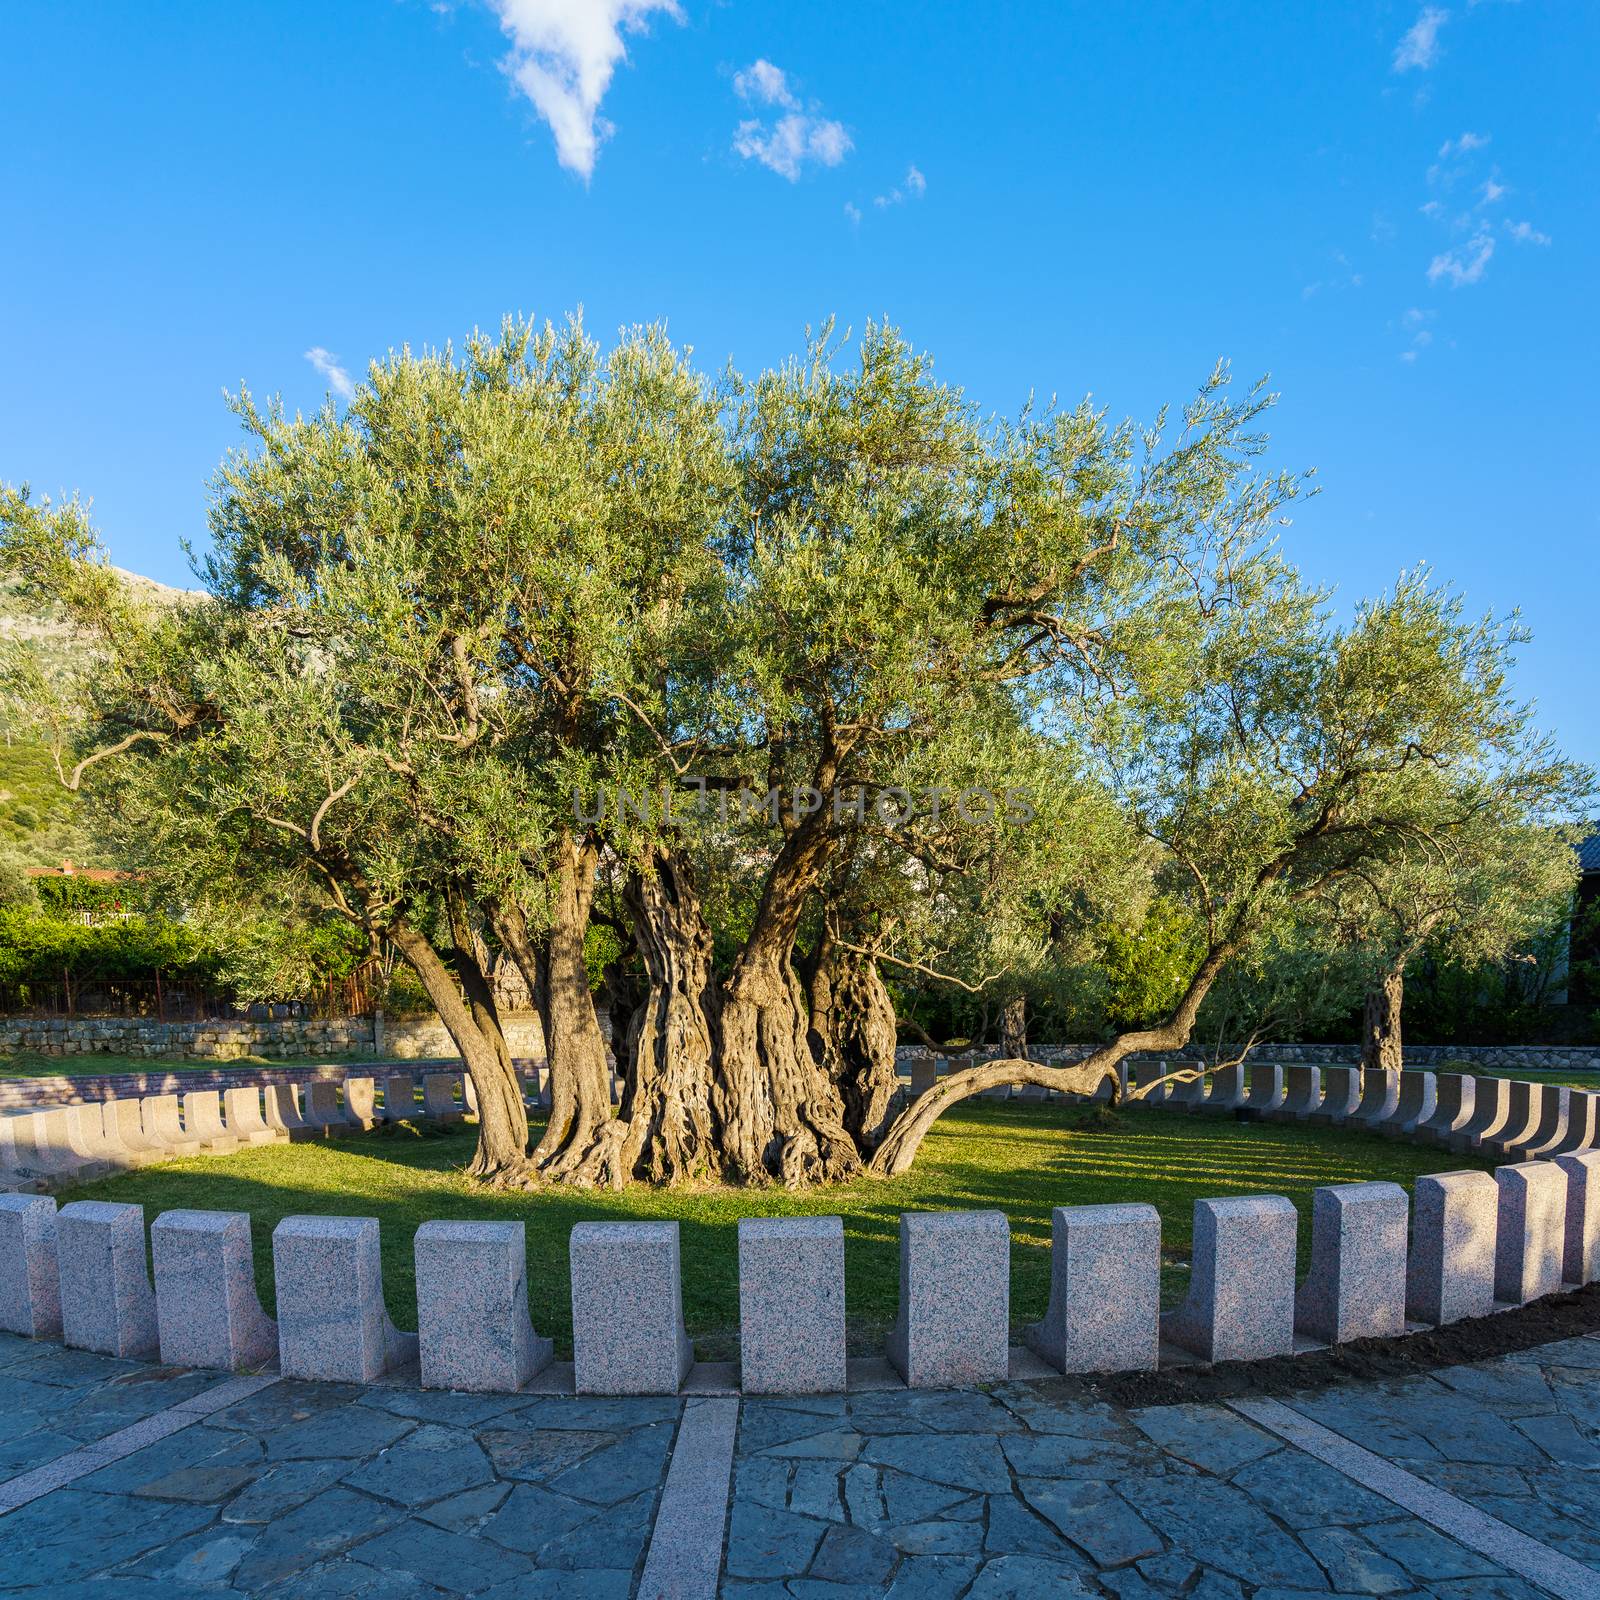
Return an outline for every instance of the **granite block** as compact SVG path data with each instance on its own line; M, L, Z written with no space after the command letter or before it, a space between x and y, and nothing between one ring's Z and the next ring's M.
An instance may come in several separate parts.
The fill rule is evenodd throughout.
M187 1133L202 1142L209 1152L220 1154L235 1153L239 1147L241 1139L223 1126L220 1092L216 1090L186 1092L182 1097L183 1124Z
M1197 1109L1209 1112L1229 1113L1241 1106L1245 1099L1245 1066L1241 1063L1220 1068L1212 1075L1207 1093Z
M741 1386L746 1394L843 1393L846 1383L844 1242L841 1217L742 1219L738 1225Z
M683 1328L678 1223L580 1223L573 1228L569 1239L575 1384L579 1394L675 1394L693 1361L692 1346Z
M346 1120L365 1132L375 1127L380 1119L376 1104L376 1082L371 1076L347 1076L343 1083L343 1097Z
M1477 1080L1469 1074L1440 1073L1435 1077L1435 1105L1432 1114L1415 1128L1413 1136L1424 1143L1447 1144L1453 1135L1463 1130L1470 1122L1475 1109L1475 1088Z
M1351 1120L1373 1127L1389 1120L1397 1110L1400 1090L1399 1081L1400 1074L1383 1068L1366 1068L1362 1074L1362 1097Z
M1309 1275L1295 1297L1296 1331L1329 1344L1357 1339L1398 1336L1405 1331L1408 1213L1406 1192L1394 1183L1373 1182L1318 1187L1314 1192L1312 1249Z
M148 1136L163 1145L172 1154L178 1156L191 1156L201 1153L202 1144L182 1127L179 1097L175 1093L141 1097L139 1104L142 1123Z
M1292 1353L1294 1341L1296 1237L1297 1221L1294 1205L1283 1196L1257 1195L1195 1202L1190 1290L1182 1305L1161 1317L1161 1337L1210 1361L1247 1360Z
M0 1330L32 1338L59 1338L62 1329L56 1244L57 1207L54 1199L41 1195L0 1194Z
M1541 1159L1550 1159L1556 1156L1587 1151L1600 1144L1600 1094L1573 1089L1569 1097L1567 1128L1562 1138L1541 1153Z
M263 1095L265 1119L269 1126L291 1142L300 1142L319 1137L319 1131L307 1123L301 1109L299 1085L291 1083L274 1083L266 1086Z
M1565 1218L1568 1176L1556 1163L1538 1161L1500 1166L1495 1172L1499 1200L1495 1274L1496 1298L1514 1304L1523 1304L1561 1289L1565 1250Z
M1531 1137L1538 1123L1543 1108L1539 1096L1541 1086L1521 1080L1511 1080L1506 1083L1508 1106L1506 1118L1497 1131L1480 1139L1478 1146L1490 1154L1503 1155L1526 1143Z
M143 1211L140 1205L82 1201L69 1204L57 1214L56 1237L64 1343L72 1347L130 1359L154 1358L159 1346L155 1299L147 1270Z
M1565 1175L1567 1183L1563 1259L1563 1278L1567 1284L1584 1285L1600 1279L1600 1151L1584 1151L1555 1157L1554 1162Z
M1496 1136L1505 1125L1510 1113L1510 1083L1502 1078L1473 1075L1473 1111L1468 1121L1445 1138L1446 1147L1458 1152L1466 1152L1477 1148L1486 1139Z
M1308 1119L1313 1125L1335 1125L1348 1121L1355 1113L1361 1100L1361 1082L1359 1068L1332 1066L1322 1069L1323 1096L1320 1106Z
M306 1084L303 1115L306 1125L322 1137L342 1137L360 1130L360 1124L350 1116L340 1098L338 1083L325 1080L314 1080Z
M455 1096L458 1077L451 1074L428 1073L423 1076L423 1105L422 1114L429 1119L442 1122L457 1122L463 1119L463 1111Z
M406 1120L415 1120L421 1113L416 1097L416 1077L410 1074L389 1075L384 1080L384 1089L382 1117L385 1122L396 1122Z
M551 1361L552 1342L537 1336L528 1317L526 1229L522 1222L434 1222L422 1224L414 1239L421 1379L424 1388L485 1392L516 1392Z
M1387 1138L1407 1138L1434 1113L1436 1099L1436 1075L1429 1071L1405 1070L1400 1073L1396 1108L1392 1116L1375 1127Z
M73 1149L99 1162L109 1171L123 1171L135 1164L112 1132L108 1132L101 1102L87 1102L62 1108L67 1120L68 1135Z
M285 1377L368 1383L413 1356L417 1336L400 1333L389 1319L383 1295L379 1221L374 1218L293 1216L282 1219L273 1232L273 1255L279 1331L280 1366Z
M277 1327L260 1306L255 1285L249 1214L177 1209L158 1216L150 1227L161 1360L169 1365L237 1371L259 1369L277 1355Z
M1525 1138L1505 1147L1505 1155L1518 1162L1539 1158L1562 1143L1566 1135L1572 1090L1565 1085L1539 1085L1533 1097L1533 1126Z
M1320 1108L1322 1101L1321 1069L1315 1066L1291 1065L1287 1068L1285 1093L1281 1104L1265 1114L1273 1121L1304 1120L1314 1115Z
M55 1107L8 1118L19 1160L16 1171L60 1183L89 1181L105 1175L110 1169L110 1162L95 1159L76 1145L74 1123L69 1119L67 1108Z
M258 1086L243 1086L226 1089L223 1094L224 1113L227 1127L231 1134L243 1144L264 1144L281 1142L287 1137L285 1133L270 1126L264 1118L262 1108L262 1089Z
M1407 1313L1413 1319L1435 1325L1488 1315L1493 1310L1499 1197L1493 1176L1478 1170L1422 1175L1414 1185L1412 1239L1407 1271Z
M1257 1062L1249 1064L1249 1089L1244 1106L1255 1113L1264 1114L1274 1111L1282 1104L1285 1096L1284 1073L1281 1065Z
M1167 1063L1147 1060L1135 1064L1133 1076L1134 1092L1147 1091L1140 1094L1140 1102L1150 1106L1156 1106L1165 1102L1169 1092L1168 1087L1163 1081L1167 1075Z
M110 1098L102 1104L102 1123L108 1138L116 1143L133 1165L143 1165L166 1159L170 1153L165 1143L145 1127L140 1100Z
M1154 1207L1140 1203L1054 1208L1052 1215L1051 1293L1046 1317L1024 1329L1025 1342L1051 1365L1066 1373L1155 1369L1159 1357L1160 1219Z
M918 1059L911 1063L911 1078L910 1091L913 1099L919 1098L934 1087L938 1078L938 1061L934 1059Z
M1000 1211L903 1213L900 1220L900 1278L897 1320L885 1344L889 1360L911 1388L954 1387L1005 1381L1009 1368L1009 1300L1010 1240L1008 1218Z

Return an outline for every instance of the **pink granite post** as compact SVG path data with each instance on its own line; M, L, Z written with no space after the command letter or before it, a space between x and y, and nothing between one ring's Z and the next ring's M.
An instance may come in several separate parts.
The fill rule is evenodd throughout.
M1495 1291L1499 1299L1517 1306L1559 1291L1563 1280L1568 1176L1554 1162L1529 1162L1498 1167L1494 1174L1499 1190Z
M249 1214L177 1209L158 1216L150 1227L161 1360L169 1365L237 1371L259 1369L277 1355L277 1326L261 1308L255 1286Z
M1026 1343L1050 1364L1065 1373L1153 1370L1159 1363L1160 1217L1153 1207L1140 1202L1053 1209L1052 1218L1051 1294L1045 1318L1023 1330Z
M415 1356L417 1336L400 1332L388 1317L383 1294L379 1223L376 1218L293 1216L281 1220L272 1234L281 1368L284 1376L350 1382L370 1382Z
M1009 1299L1010 1237L1007 1217L1000 1211L902 1213L900 1231L900 1291L896 1323L885 1344L889 1360L912 1388L954 1387L1005 1381L1009 1371Z
M0 1194L0 1330L32 1338L57 1338L62 1328L56 1243L57 1201L44 1195Z
M1494 1308L1495 1260L1498 1224L1498 1188L1492 1175L1479 1171L1464 1171L1420 1176L1414 1186L1412 1242L1407 1273L1407 1312L1415 1320L1435 1325L1489 1315Z
M1195 1202L1190 1290L1182 1306L1162 1315L1161 1337L1212 1362L1255 1359L1292 1353L1294 1345L1295 1275L1297 1219L1293 1204L1283 1196L1257 1195Z
M1554 1157L1554 1163L1565 1175L1567 1183L1562 1279L1570 1286L1582 1286L1600 1279L1600 1151L1585 1151Z
M421 1381L424 1387L479 1392L516 1392L551 1360L552 1341L536 1336L528 1312L525 1225L521 1222L434 1222L423 1223L414 1237Z
M1405 1331L1408 1201L1404 1190L1394 1183L1372 1182L1318 1187L1314 1192L1311 1272L1296 1294L1295 1331L1331 1345L1357 1339L1398 1336Z
M741 1387L746 1394L843 1393L846 1382L844 1234L840 1216L742 1219L738 1226Z
M64 1206L57 1216L57 1251L64 1344L73 1347L130 1359L152 1358L158 1353L158 1334L154 1293L147 1272L143 1213L141 1205L81 1201Z

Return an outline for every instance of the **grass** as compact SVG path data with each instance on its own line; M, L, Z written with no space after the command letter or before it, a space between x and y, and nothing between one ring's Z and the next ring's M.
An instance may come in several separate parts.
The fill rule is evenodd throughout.
M103 1053L83 1053L59 1055L23 1050L0 1053L0 1078L74 1076L195 1070L256 1066L310 1069L322 1064L345 1064L370 1059L351 1053L322 1055L314 1060L308 1057L289 1059L244 1055L227 1059L150 1056Z
M1512 1068L1486 1068L1462 1060L1427 1069L1439 1072L1463 1072L1478 1076L1486 1076L1532 1082L1541 1084L1572 1087L1590 1091L1600 1090L1600 1072L1566 1071Z
M748 1216L838 1214L844 1217L848 1318L853 1352L873 1349L894 1317L898 1288L898 1216L907 1209L1002 1209L1012 1230L1012 1315L1018 1323L1042 1316L1048 1295L1051 1208L1144 1199L1162 1214L1164 1249L1163 1298L1171 1304L1185 1288L1194 1200L1256 1191L1286 1194L1299 1208L1302 1270L1308 1254L1312 1190L1318 1185L1384 1178L1409 1188L1420 1174L1462 1167L1465 1158L1358 1133L1131 1109L1114 1117L1069 1106L967 1101L935 1124L910 1175L888 1182L869 1180L813 1191L706 1189L493 1193L474 1188L460 1175L476 1137L471 1128L428 1136L400 1126L339 1142L258 1147L231 1156L191 1158L119 1176L60 1196L141 1202L149 1219L162 1210L190 1207L250 1212L262 1303L271 1307L270 1234L277 1221L290 1214L372 1215L381 1219L385 1292L394 1320L415 1327L412 1235L424 1220L522 1220L527 1224L529 1297L535 1327L571 1354L566 1241L577 1221L676 1219L680 1223L685 1321L703 1360L733 1355L737 1322L737 1221Z

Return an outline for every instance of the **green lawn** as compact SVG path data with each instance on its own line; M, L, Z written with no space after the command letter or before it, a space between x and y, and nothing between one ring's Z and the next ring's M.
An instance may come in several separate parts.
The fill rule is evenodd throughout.
M685 1316L702 1360L732 1356L737 1322L737 1221L746 1215L840 1214L845 1218L848 1313L853 1351L874 1349L894 1314L897 1292L897 1219L901 1210L1000 1208L1012 1219L1012 1316L1017 1323L1041 1316L1047 1299L1051 1207L1139 1199L1154 1203L1164 1220L1164 1296L1170 1303L1183 1294L1195 1199L1270 1191L1288 1196L1300 1209L1302 1268L1308 1251L1311 1191L1318 1185L1379 1178L1410 1186L1420 1174L1461 1167L1465 1158L1362 1134L1134 1109L1097 1130L1094 1114L1072 1107L970 1101L940 1119L909 1176L796 1194L779 1190L553 1191L510 1195L477 1191L460 1176L475 1138L470 1129L430 1137L395 1128L330 1144L281 1145L170 1163L81 1188L60 1196L143 1202L148 1220L162 1210L187 1207L248 1211L253 1217L258 1282L264 1304L271 1305L270 1234L278 1219L294 1213L374 1215L382 1221L385 1291L396 1323L415 1327L412 1234L426 1219L524 1220L528 1226L530 1302L535 1326L571 1354L566 1242L572 1225L583 1220L676 1219L681 1223Z
M1464 1062L1454 1062L1428 1069L1447 1073L1458 1072L1560 1086L1564 1085L1591 1091L1600 1090L1600 1072L1564 1072L1548 1070L1504 1068L1490 1069Z

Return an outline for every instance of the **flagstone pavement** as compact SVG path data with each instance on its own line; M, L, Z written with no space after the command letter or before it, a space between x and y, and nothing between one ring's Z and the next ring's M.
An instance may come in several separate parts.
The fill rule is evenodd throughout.
M1121 1410L1048 1380L981 1391L859 1393L837 1398L742 1401L728 1498L693 1507L706 1542L724 1539L719 1594L730 1600L998 1600L1083 1595L1125 1600L1275 1600L1328 1595L1439 1596L1449 1600L1533 1600L1545 1591L1224 1404ZM279 1380L0 1515L0 1594L84 1600L245 1595L340 1600L467 1596L626 1600L638 1587L685 1401L471 1395ZM1283 1397L1290 1409L1575 1562L1563 1593L1600 1595L1600 1338L1577 1338L1501 1359L1392 1382L1344 1384ZM182 1402L201 1403L229 1377L150 1367L0 1335L0 1487Z

